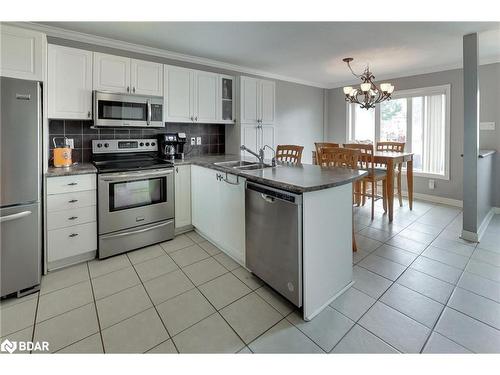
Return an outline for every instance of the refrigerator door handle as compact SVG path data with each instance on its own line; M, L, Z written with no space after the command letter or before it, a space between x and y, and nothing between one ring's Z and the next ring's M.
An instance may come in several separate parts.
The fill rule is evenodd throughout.
M30 215L32 214L32 211L25 211L2 217L0 217L0 223L19 219Z

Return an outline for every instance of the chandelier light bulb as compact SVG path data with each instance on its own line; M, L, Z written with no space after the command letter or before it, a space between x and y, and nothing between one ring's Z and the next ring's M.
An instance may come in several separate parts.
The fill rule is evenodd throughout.
M396 88L392 85L391 84L387 91L390 95L394 90Z
M371 86L371 84L369 83L362 83L360 86L362 91L364 92L368 92L370 90Z
M381 91L384 92L388 92L388 91L391 86L391 84L389 83L381 83L380 86Z
M353 90L354 89L350 86L346 86L348 87L344 87L343 90L344 94L347 95L351 94L351 93Z

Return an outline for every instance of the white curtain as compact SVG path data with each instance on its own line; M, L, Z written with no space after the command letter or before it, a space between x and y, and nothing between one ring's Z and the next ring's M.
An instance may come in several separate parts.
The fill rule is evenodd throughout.
M445 154L445 95L433 95L425 97L424 122L423 156L423 172L441 174L444 172Z

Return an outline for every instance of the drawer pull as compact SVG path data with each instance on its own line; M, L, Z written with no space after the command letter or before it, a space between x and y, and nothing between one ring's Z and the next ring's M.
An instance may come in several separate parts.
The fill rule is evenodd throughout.
M73 233L68 236L70 237L75 237L79 235L77 233Z
M78 218L77 216L71 216L73 217L69 217L68 220L74 220Z
M78 184L77 182L72 182L67 184L69 186L74 186Z
M69 200L68 203L74 203L79 201L76 199L71 199L73 200Z

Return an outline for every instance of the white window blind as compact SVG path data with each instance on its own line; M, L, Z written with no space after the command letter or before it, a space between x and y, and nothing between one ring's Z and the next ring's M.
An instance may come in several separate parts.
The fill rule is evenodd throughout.
M375 109L361 109L359 105L349 104L347 109L348 117L347 137L349 141L360 142L392 141L405 142L405 151L414 153L414 170L416 175L447 179L449 179L449 99L450 85L398 91L393 95L393 99L379 104Z

